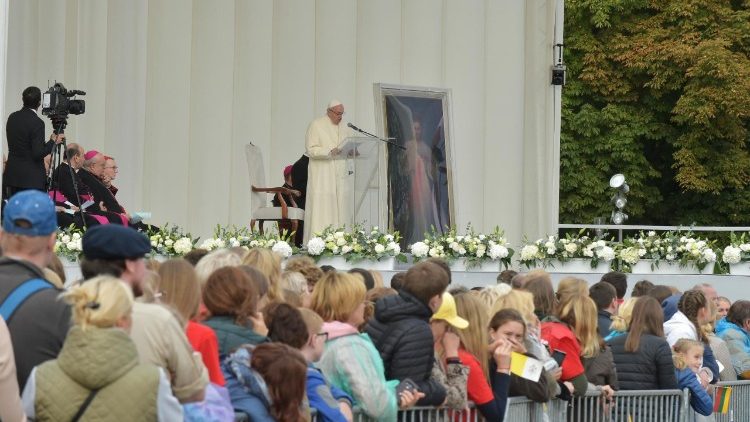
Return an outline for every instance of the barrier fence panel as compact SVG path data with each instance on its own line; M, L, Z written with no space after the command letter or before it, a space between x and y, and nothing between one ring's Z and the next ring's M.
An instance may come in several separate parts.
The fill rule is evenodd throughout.
M554 420L573 422L608 422L612 421L665 422L682 422L686 412L687 392L679 390L657 390L655 391L621 391L616 393L611 401L607 401L599 394L592 393L582 397L575 397L566 412L567 416L556 413Z
M733 422L750 421L750 381L730 381L726 382L719 382L716 386L731 387L732 391L729 401L729 408L726 413L714 412L713 418L717 422ZM716 403L717 398L718 388L713 396Z
M733 387L726 413L717 412L706 418L696 414L689 405L689 390L617 391L611 401L606 402L600 394L591 393L581 397L575 397L570 403L556 399L546 403L537 403L523 397L508 398L505 421L510 422L691 422L705 421L726 422L750 422L750 381L733 381L716 384L723 387ZM399 412L398 422L477 422L482 420L476 409L466 412L460 412L429 407L418 407ZM356 409L354 422L369 422L369 418ZM314 414L311 421L317 420ZM715 391L714 400L718 399ZM237 418L238 421L247 419Z

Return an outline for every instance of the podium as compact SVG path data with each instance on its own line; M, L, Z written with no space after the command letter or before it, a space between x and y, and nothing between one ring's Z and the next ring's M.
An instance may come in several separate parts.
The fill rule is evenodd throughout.
M346 210L345 217L341 222L350 228L355 224L362 224L366 229L376 226L383 227L380 220L381 212L380 208L385 201L381 199L380 178L380 140L368 137L348 137L338 146L341 151L334 159L343 161L344 166L345 206Z

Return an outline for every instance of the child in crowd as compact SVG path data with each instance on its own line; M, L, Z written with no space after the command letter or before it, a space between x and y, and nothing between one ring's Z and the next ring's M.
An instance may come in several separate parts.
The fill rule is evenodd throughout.
M707 391L712 375L708 375L706 368L702 368L704 347L703 343L693 340L683 338L677 341L673 347L673 357L678 385L681 390L686 388L690 390L690 403L692 408L698 413L705 416L711 415L713 407L713 402L711 397Z

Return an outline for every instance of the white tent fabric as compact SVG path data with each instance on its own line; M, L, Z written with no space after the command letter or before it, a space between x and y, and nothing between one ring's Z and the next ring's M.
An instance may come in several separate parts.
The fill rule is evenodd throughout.
M87 90L85 115L70 117L69 139L118 158L120 198L130 211L151 210L154 224L169 222L183 226L197 235L208 236L215 224L247 224L249 219L247 176L243 148L250 140L265 152L266 181L282 183L282 167L295 161L303 153L305 128L312 119L323 114L328 100L338 98L346 105L346 120L375 132L373 82L452 89L456 223L460 229L470 222L481 231L499 225L506 228L511 241L552 231L556 213L553 142L553 91L550 81L555 0L502 1L470 0L358 0L238 0L234 1L184 0L1 0L0 12L8 3L3 121L20 106L20 93L29 84L46 88L48 81L62 81L68 88Z

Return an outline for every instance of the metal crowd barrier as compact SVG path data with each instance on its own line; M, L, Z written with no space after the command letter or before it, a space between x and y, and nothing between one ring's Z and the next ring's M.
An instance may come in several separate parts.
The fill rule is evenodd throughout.
M725 413L714 412L713 417L715 422L737 422L750 421L750 381L732 381L720 382L716 385L724 387L732 387L732 392L729 403L729 410ZM717 399L715 393L714 399Z
M721 387L732 387L732 392L729 402L729 410L725 413L715 413L707 418L697 415L690 407L688 390L661 390L617 391L610 402L606 402L600 394L590 393L582 397L576 397L570 402L556 399L546 403L536 403L524 397L509 397L505 418L505 422L705 422L750 422L750 381L718 382ZM483 420L475 409L458 413L450 410L430 407L418 407L399 412L398 422L477 422ZM354 422L367 422L371 421L363 413L355 412ZM312 422L319 421L313 413Z

